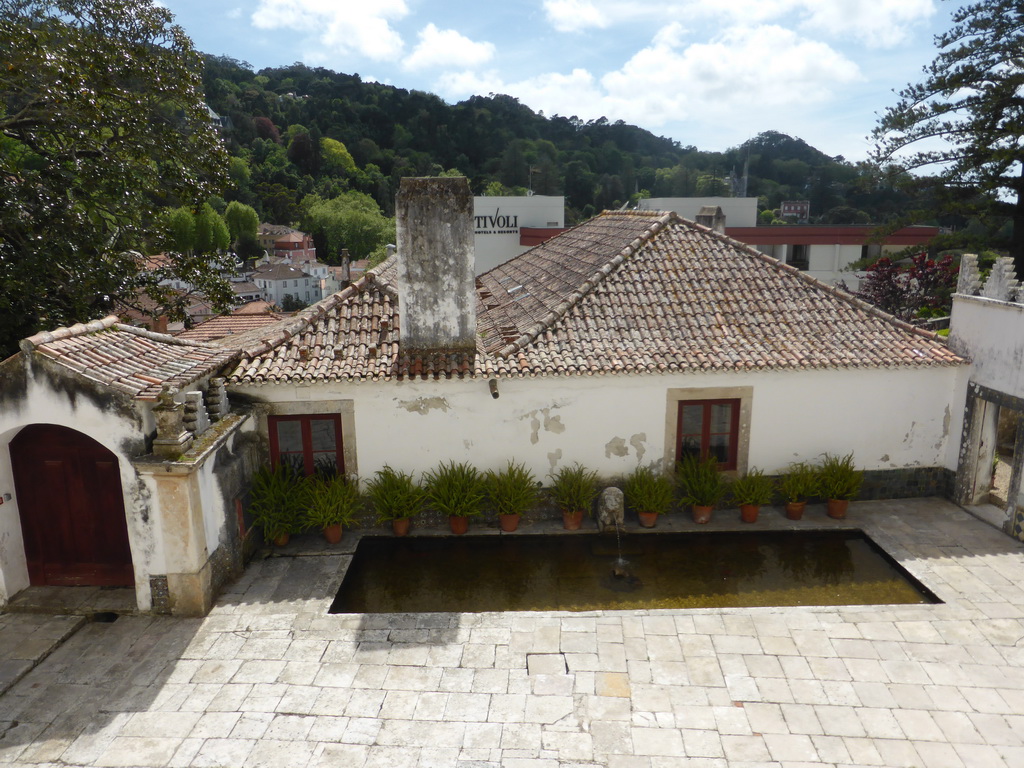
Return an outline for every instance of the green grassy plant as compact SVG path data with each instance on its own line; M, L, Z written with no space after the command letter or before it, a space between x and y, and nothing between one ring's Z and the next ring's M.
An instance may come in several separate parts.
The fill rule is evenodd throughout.
M739 506L751 505L756 506L763 506L771 503L775 490L775 485L771 478L764 475L764 471L757 468L750 468L744 476L737 479L731 484L730 493L733 500Z
M337 524L348 526L352 524L360 507L362 500L357 480L340 475L322 476L314 474L303 481L304 503L303 521L310 528L324 528Z
M395 470L386 464L382 469L377 471L372 479L366 481L367 497L375 511L379 523L413 517L421 512L426 500L426 491L420 484L416 483L412 474Z
M442 463L434 470L424 474L424 483L428 504L443 515L459 517L472 517L481 514L483 505L486 499L484 478L476 468L467 463L456 463L452 461Z
M690 454L677 464L676 475L681 491L681 501L694 506L714 507L725 494L727 488L725 480L719 472L717 460L712 455L703 460L694 454Z
M277 468L261 467L254 475L252 481L249 510L253 517L254 523L263 529L265 539L269 542L283 535L301 530L301 513L303 500L301 491L303 478L293 467L286 463L280 463Z
M589 512L598 492L598 483L596 471L587 470L577 462L571 465L563 467L551 476L553 482L549 492L556 505L564 512L575 512L581 510Z
M539 492L536 479L532 472L523 465L509 461L506 467L498 472L488 471L485 478L487 499L493 507L496 514L522 514L535 506L539 498Z
M671 511L674 499L674 489L671 480L663 474L650 467L639 467L626 478L624 485L624 492L626 501L637 513L650 513L663 514Z
M859 494L863 479L863 473L855 468L852 452L842 456L837 456L825 452L820 466L817 471L820 492L826 499L851 500Z
M778 490L785 501L789 503L801 503L818 493L819 478L816 468L804 462L795 462L790 464L785 472L778 481Z

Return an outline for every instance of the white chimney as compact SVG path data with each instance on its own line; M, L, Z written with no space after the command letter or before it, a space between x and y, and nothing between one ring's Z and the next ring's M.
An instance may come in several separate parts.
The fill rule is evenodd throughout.
M462 176L441 178L402 178L396 202L399 310L401 346L406 353L473 352L476 348L473 199L468 180Z

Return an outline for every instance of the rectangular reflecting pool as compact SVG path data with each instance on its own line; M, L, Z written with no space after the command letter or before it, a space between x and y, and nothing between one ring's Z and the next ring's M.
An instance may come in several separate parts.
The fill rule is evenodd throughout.
M933 603L940 601L860 531L776 531L622 534L620 542L610 534L464 536L454 537L363 537L329 612L334 613L569 611L726 607Z

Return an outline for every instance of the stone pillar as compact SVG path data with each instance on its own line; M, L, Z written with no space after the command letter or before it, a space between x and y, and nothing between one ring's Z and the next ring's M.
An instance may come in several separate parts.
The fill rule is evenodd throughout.
M193 391L185 394L183 422L185 428L195 436L199 436L209 427L210 423L206 407L203 401L203 395L201 391Z
M207 409L211 422L215 423L219 421L230 413L230 405L226 385L226 380L223 378L212 378L209 383L207 394Z
M193 435L184 428L184 409L182 404L175 402L174 397L176 390L166 385L159 396L159 405L153 409L153 414L156 421L157 436L153 444L153 454L162 459L175 459L190 448L193 440Z

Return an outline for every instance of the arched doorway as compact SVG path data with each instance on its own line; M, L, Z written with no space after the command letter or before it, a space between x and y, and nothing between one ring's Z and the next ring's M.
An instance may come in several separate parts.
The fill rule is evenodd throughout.
M135 584L117 457L93 439L72 429L55 425L31 425L21 430L9 444L30 581L31 585L71 585L126 586Z

